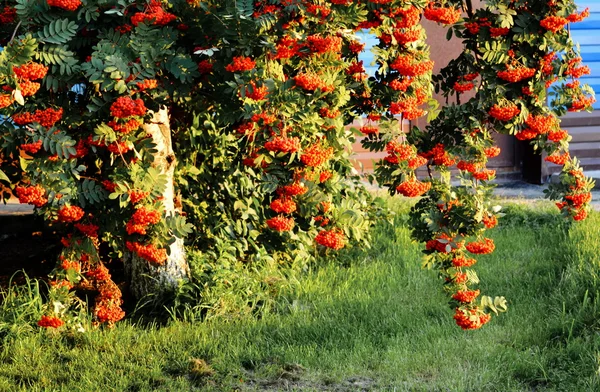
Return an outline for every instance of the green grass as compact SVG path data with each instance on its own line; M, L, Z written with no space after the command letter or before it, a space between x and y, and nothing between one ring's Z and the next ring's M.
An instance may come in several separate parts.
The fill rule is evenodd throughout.
M482 257L476 267L484 295L505 295L509 302L509 312L493 320L481 330L465 332L456 327L434 271L421 271L419 246L411 243L401 214L395 227L383 224L377 226L374 248L366 252L351 250L345 256L343 266L326 260L303 276L296 292L282 297L273 311L257 317L246 317L236 320L215 318L203 323L172 322L164 327L123 323L111 330L95 330L76 336L64 336L43 331L26 333L5 343L0 361L0 390L128 391L249 390L279 390L514 391L600 391L600 310L598 302L600 295L600 214L593 214L588 221L568 228L548 204L508 206L502 227L490 231L498 246L494 254Z

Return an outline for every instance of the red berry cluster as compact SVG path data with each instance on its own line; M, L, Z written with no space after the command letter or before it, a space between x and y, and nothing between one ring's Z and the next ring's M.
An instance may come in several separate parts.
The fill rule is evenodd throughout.
M325 92L333 91L333 86L328 86L317 74L310 72L300 73L294 77L295 84L299 87L307 91L314 91L319 89Z
M130 190L129 193L129 199L132 204L136 204L150 195L150 192L146 191L138 190Z
M571 105L568 107L568 111L573 112L578 112L585 109L589 107L594 103L596 102L595 98L592 96L584 97L586 96L578 96L573 98Z
M394 31L393 35L396 40L398 44L403 45L420 40L422 35L422 29L412 29L408 30L404 29L399 29Z
M26 187L18 186L15 189L15 191L20 203L33 205L39 208L45 205L49 201L46 197L46 192L44 188L40 185Z
M579 22L586 18L590 16L589 8L586 8L585 10L580 13L575 13L571 14L566 18L569 22L574 23Z
M92 238L97 238L98 234L99 226L92 224L77 223L73 226L86 236Z
M322 165L328 161L333 155L334 151L333 147L324 148L318 143L306 148L300 158L303 163L308 166L313 167L317 167Z
M342 41L341 37L333 36L323 37L319 35L311 35L307 37L307 46L311 53L316 54L322 54L330 52L336 54L340 53L342 48Z
M375 126L371 125L362 125L364 126L360 127L360 133L361 131L363 135L373 135L379 133L379 128Z
M129 235L136 233L142 235L146 235L146 230L149 225L158 223L161 219L161 215L158 211L154 210L150 210L145 207L139 207L135 212L130 219L126 225L126 230Z
M29 63L22 65L18 67L13 67L13 70L16 76L23 79L32 80L38 80L43 78L47 75L48 67L38 63L33 62L29 62Z
M282 232L288 231L292 230L295 224L293 218L288 218L281 215L274 217L266 220L268 227L275 231Z
M0 94L0 109L6 108L6 107L10 106L13 102L14 101L11 95L4 94Z
M547 30L551 31L554 33L564 28L564 26L568 23L568 19L564 18L565 17L553 16L548 16L540 21L540 26Z
M131 148L130 144L126 141L122 141L120 142L114 142L107 145L106 146L109 151L114 154L125 154L133 149Z
M467 258L463 255L458 255L452 259L452 265L456 267L470 267L474 265L477 261L476 259L472 258Z
M79 0L47 0L48 5L52 7L55 7L60 8L67 11L74 11L78 9L81 5L83 3Z
M547 136L550 141L557 143L561 141L566 139L568 137L568 133L566 130L560 129L559 130L553 131L548 132Z
M484 149L484 152L488 159L489 158L493 158L499 156L501 152L501 150L500 148L496 146L492 146Z
M487 229L491 229L495 227L498 223L498 220L496 216L492 214L485 214L482 219L482 222Z
M0 10L0 24L1 24L5 25L14 23L14 22L16 18L16 9L12 7L8 6L5 6L4 8Z
M468 330L479 329L491 319L491 315L483 313L479 308L475 307L475 308L467 310L457 308L454 317L456 324L464 330Z
M457 9L452 7L444 8L446 7L441 7L435 8L431 3L424 11L423 16L427 19L441 24L450 25L456 23L460 18L461 11Z
M64 323L60 318L53 316L51 316L43 315L37 324L38 326L48 328L58 328L65 324Z
M480 290L460 290L462 291L457 291L451 298L462 303L470 303L474 301L479 295L480 294Z
M322 171L319 176L319 182L322 183L326 182L326 181L332 177L332 172L328 171Z
M147 110L144 103L142 99L138 99L134 100L128 96L124 96L116 99L114 103L112 104L110 109L111 115L117 118L125 118L133 116L143 116L146 114Z
M44 110L37 109L34 114L27 112L17 113L12 115L13 121L18 125L24 125L36 122L43 126L43 127L50 128L55 124L62 119L63 112L63 108L57 109L48 108Z
M412 179L405 181L396 187L396 191L404 196L409 197L415 197L420 196L427 192L431 187L431 182L421 182L413 178Z
M401 75L406 76L414 77L422 75L432 71L434 63L430 60L426 61L419 61L415 60L413 56L409 55L401 55L394 60L390 65L390 68L399 72Z
M213 63L209 60L204 60L198 63L198 70L200 74L204 75L212 73L213 69Z
M100 263L93 269L91 269L85 273L85 276L90 279L97 280L101 281L110 279L112 277L111 276L108 269L104 265Z
M315 242L323 246L336 250L340 250L345 246L346 242L346 238L344 234L341 230L337 229L331 230L323 230L319 232L315 238Z
M249 71L255 68L256 64L251 58L242 56L238 56L233 58L233 62L225 67L226 71L232 72Z
M520 113L520 110L517 105L513 104L514 103L511 103L501 106L495 103L488 112L490 116L500 121L509 121Z
M388 84L392 90L405 92L411 85L415 79L408 77L404 78L391 80Z
M37 141L38 142L21 144L19 147L20 147L20 149L29 154L34 154L38 152L41 148L43 143L41 139Z
M510 31L510 29L508 28L504 28L490 27L490 35L492 38L496 38L498 37L507 35Z
M161 265L165 263L167 259L167 254L166 249L158 248L155 245L151 244L144 245L138 242L131 242L127 241L126 246L128 250L135 253L140 257L154 264Z
M421 10L418 8L413 6L409 6L405 8L397 8L390 10L388 17L394 20L396 28L409 28L414 26L418 24L421 16ZM382 3L386 2L390 2L383 0Z
M124 134L127 134L136 130L142 125L138 120L132 118L121 124L119 122L115 121L110 121L106 124L110 127L116 132Z
M466 248L470 253L477 254L488 254L493 252L495 248L495 245L493 240L489 238L484 238L480 241L476 241L466 244Z
M476 21L472 22L468 22L464 24L465 28L469 31L469 33L474 35L478 34L481 28L484 27L491 27L492 25L491 21L487 20L489 19L484 17L482 18L478 18Z
M77 206L64 205L58 212L58 221L67 223L79 221L84 215L84 210Z
M140 82L137 82L136 85L138 87L139 91L143 91L157 88L158 84L157 80L153 79L147 79Z
M257 87L254 82L251 82L249 88L245 88L245 96L255 101L261 101L265 99L269 93L268 88L266 85L260 86L262 87Z
M152 0L145 11L146 12L139 12L135 14L131 17L131 22L133 26L138 26L138 24L143 23L161 26L165 26L176 19L176 15L164 11L164 10L160 1Z
M474 83L472 82L455 82L453 86L453 89L459 93L464 93L464 92L472 90L474 87Z
M491 169L482 169L480 170L472 173L473 178L474 178L481 181L488 181L494 178L496 173L496 171Z
M41 87L40 83L34 82L28 80L24 80L18 83L23 97L27 97L35 95L40 88Z
M554 153L544 158L547 161L553 163L557 165L564 165L571 160L571 158L569 152L566 152L562 154L558 153Z
M281 152L285 153L294 152L298 151L300 147L300 141L298 137L292 137L276 136L264 144L265 149L275 152Z
M270 208L277 213L281 213L290 214L296 211L297 207L296 203L292 199L285 197L273 200L270 205Z
M530 68L522 66L514 67L507 65L507 69L504 71L498 71L497 74L498 78L507 81L511 83L516 83L529 78L533 77L537 71L533 68Z
M293 182L292 184L286 185L277 189L277 191L278 195L283 196L283 195L288 196L292 196L301 195L307 192L308 191L308 187L306 187L303 183L299 182Z
M450 166L455 165L456 161L445 149L444 144L438 142L430 151L423 153L419 154L425 158L432 159L434 164L437 166Z

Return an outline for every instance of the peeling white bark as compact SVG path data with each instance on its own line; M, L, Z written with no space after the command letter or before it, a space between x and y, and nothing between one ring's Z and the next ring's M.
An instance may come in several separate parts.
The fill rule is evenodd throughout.
M170 247L170 253L164 265L154 265L134 254L127 255L124 261L126 272L129 278L131 292L138 299L148 296L161 296L176 289L182 281L186 281L189 277L189 268L185 255L185 251L182 239L177 239ZM163 203L166 215L173 215L177 212L174 203L174 173L176 162L172 147L170 125L167 109L163 107L159 111L154 113L151 121L143 126L145 131L152 137L158 151L155 156L153 166L159 168L167 177L167 185L163 195Z

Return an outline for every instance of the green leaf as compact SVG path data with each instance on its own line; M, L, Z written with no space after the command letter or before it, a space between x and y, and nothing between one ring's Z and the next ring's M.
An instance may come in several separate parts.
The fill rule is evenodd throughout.
M41 42L56 44L63 44L68 42L76 35L78 26L76 23L67 19L56 19L51 22L48 25L44 26L42 30L38 32L37 36Z

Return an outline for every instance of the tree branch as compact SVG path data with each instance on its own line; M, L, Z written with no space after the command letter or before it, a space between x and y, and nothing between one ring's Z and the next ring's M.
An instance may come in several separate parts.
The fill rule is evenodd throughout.
M19 21L13 32L13 33L8 43L9 44L13 41L16 35L21 24L21 21Z

